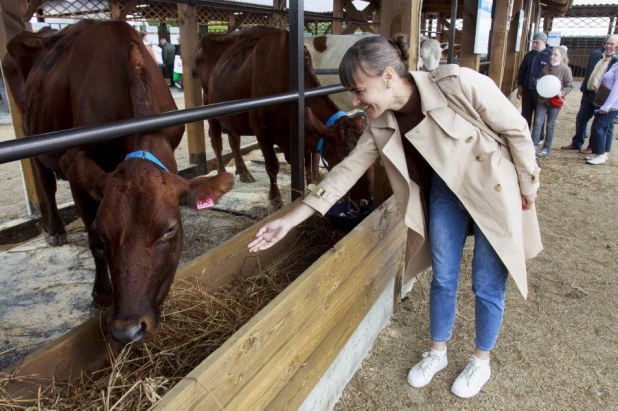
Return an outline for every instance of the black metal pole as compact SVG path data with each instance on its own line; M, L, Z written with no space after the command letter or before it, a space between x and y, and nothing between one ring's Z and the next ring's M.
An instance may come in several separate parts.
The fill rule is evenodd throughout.
M449 46L447 58L447 64L452 64L453 60L453 56L455 40L456 29L457 13L458 0L452 0L451 7L450 32L449 30Z
M304 0L291 0L289 7L289 79L290 91L297 94L299 96L298 100L291 102L290 113L290 155L292 160L291 169L292 202L304 194L304 69L304 46L303 42L304 32Z

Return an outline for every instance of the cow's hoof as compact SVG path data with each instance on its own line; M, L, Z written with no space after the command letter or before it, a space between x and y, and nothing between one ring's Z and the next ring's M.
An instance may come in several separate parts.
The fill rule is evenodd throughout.
M65 233L61 233L63 234L51 235L45 235L45 239L48 245L52 246L53 247L60 246L64 245L68 243L67 234Z
M255 178L249 173L245 174L240 174L240 181L244 183L252 183L256 182Z

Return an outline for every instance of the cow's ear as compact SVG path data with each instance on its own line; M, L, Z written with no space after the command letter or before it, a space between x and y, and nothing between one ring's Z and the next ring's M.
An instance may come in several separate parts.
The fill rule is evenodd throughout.
M307 137L311 137L315 139L324 138L328 138L329 135L328 128L315 116L310 108L305 108L305 128Z
M213 177L198 177L185 182L185 187L180 198L180 205L186 206L199 210L212 207L218 201L220 197L231 189L234 184L234 176L229 173L221 173Z
M66 154L61 157L59 165L62 172L67 179L73 185L87 192L91 198L97 201L102 201L109 177L114 173L107 173L95 162L90 158L81 150L69 150Z

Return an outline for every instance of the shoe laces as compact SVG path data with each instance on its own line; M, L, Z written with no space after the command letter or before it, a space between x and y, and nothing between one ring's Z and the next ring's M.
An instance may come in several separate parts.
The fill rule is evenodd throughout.
M482 365L478 363L473 359L471 359L465 368L462 373L465 377L468 385L471 385L474 381L478 375L479 372Z
M423 356L423 360L420 362L419 367L423 372L424 373L429 370L430 370L440 361L440 357L436 355L431 352L425 352L421 355Z

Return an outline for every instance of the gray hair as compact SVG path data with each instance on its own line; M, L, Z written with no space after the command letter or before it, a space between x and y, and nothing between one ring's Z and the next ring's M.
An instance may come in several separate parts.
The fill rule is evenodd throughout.
M613 34L609 36L608 36L605 42L607 42L611 40L613 40L614 43L618 45L618 34Z
M387 67L391 67L401 78L406 77L409 70L409 45L405 34L396 34L390 42L383 37L375 36L364 38L357 42L350 48L346 52L340 64L339 71L340 80L346 88L352 88L356 87L356 83L355 74L357 69L368 75L373 77L381 75Z

